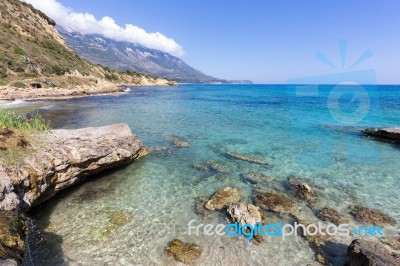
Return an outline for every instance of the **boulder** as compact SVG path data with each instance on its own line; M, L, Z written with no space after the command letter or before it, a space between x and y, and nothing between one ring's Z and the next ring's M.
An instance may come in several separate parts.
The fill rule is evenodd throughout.
M369 128L362 131L362 132L364 135L378 138L386 140L397 143L400 143L400 128Z
M394 225L396 224L396 220L390 216L378 210L360 206L355 206L351 209L350 214L358 221L364 223L375 225L375 226L389 224Z
M0 162L0 210L10 210L27 211L32 207L52 197L60 191L84 181L90 176L95 176L102 171L129 163L145 154L142 144L138 138L134 135L126 124L118 124L103 127L72 130L55 130L35 136L41 139L41 143L34 147L35 152L24 157L21 162L13 166Z
M239 203L231 205L230 205L227 210L233 221L233 222L237 222L242 225L247 224L254 225L261 221L261 214L259 210L259 207L257 207L251 204Z
M264 209L269 211L273 211L281 213L293 213L297 212L297 206L296 202L285 195L271 192L263 192L256 195L255 200L256 205Z
M238 189L230 187L225 187L216 192L214 196L208 201L206 202L205 207L206 209L211 210L220 210L225 208L232 204L239 202L240 198L240 194Z
M24 256L25 244L25 240L27 236L28 232L28 228L26 216L22 214L15 212L4 211L0 211L0 265L10 265L17 264L22 262Z
M173 239L168 246L165 251L167 255L171 256L177 261L187 264L194 264L196 260L198 260L201 255L202 251L198 245L190 243L185 243L182 241L178 239Z
M379 242L368 240L363 240L357 239L352 241L348 248L347 253L346 262L345 266L362 266L366 265L383 266L396 266L400 265L400 254L392 251L386 246Z

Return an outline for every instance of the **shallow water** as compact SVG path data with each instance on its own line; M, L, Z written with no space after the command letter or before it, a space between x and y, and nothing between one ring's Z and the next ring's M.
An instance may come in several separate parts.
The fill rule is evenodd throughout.
M400 87L390 86L366 87L368 101L367 112L363 113L364 94L352 96L352 87L342 87L350 92L342 95L337 105L331 93L333 86L321 86L316 97L296 93L296 87L272 85L184 85L179 87L136 88L120 97L106 96L76 99L60 102L40 111L44 117L51 120L55 128L76 128L126 122L147 146L171 147L167 150L152 154L126 167L63 193L54 200L33 210L32 215L38 228L42 233L32 237L30 251L25 265L145 265L176 264L174 260L164 254L164 248L175 238L198 244L203 250L199 265L297 265L314 264L314 253L303 239L295 236L285 240L269 237L260 246L237 237L221 236L188 235L188 222L193 219L198 223L227 223L226 214L214 212L210 217L202 217L194 212L195 197L203 195L209 196L222 187L233 186L241 189L245 200L251 201L254 187L240 179L241 174L249 172L261 172L276 179L277 189L284 189L279 182L284 181L290 176L298 176L309 180L322 194L317 207L331 206L347 214L349 205L358 204L379 209L400 220L400 175L399 146L363 137L357 131L367 126L400 126ZM224 164L229 168L227 173L206 173L191 168L194 163L202 163L211 159ZM268 161L271 167L257 165L223 156L226 150L250 154ZM134 218L124 225L114 225L109 219L116 211L132 214ZM169 140L172 135L188 139L190 148L172 148ZM302 216L312 220L317 220L305 204L300 204ZM388 228L389 232L394 232L399 228ZM347 245L352 239L343 239ZM357 116L360 121L350 121ZM279 219L271 216L272 221Z

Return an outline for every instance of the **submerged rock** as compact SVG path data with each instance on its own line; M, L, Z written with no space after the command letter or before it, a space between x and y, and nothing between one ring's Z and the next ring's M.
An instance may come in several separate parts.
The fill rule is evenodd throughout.
M285 195L271 192L263 192L256 195L255 200L256 205L260 207L265 210L278 212L283 213L293 213L297 212L297 206L296 202Z
M240 194L238 189L230 187L225 187L216 192L214 196L205 204L205 208L209 210L220 210L225 208L232 204L239 202L240 198Z
M394 225L396 224L396 220L390 216L378 210L374 209L372 209L360 206L355 206L351 209L350 213L357 221L374 225L376 226L380 225L389 224Z
M25 240L27 236L28 232L28 228L26 216L22 214L16 212L0 211L0 265L7 265L5 261L11 265L13 263L17 264L22 262L24 256L25 244Z
M205 163L196 163L192 165L192 169L193 168L200 171L207 172L227 173L229 172L229 168L224 164L214 160L209 160Z
M123 225L127 224L133 220L133 214L129 212L117 211L116 211L109 214L109 220L112 224L119 225Z
M315 199L317 195L317 192L305 181L298 178L290 178L287 183L288 183L288 187L292 194L302 200L310 201L311 200Z
M231 205L230 205L227 210L227 211L234 222L237 222L242 225L247 224L254 225L261 221L261 214L259 210L259 207L257 207L251 204L239 203Z
M296 217L297 226L298 224L297 231L298 235L305 239L309 246L314 250L315 254L315 260L320 263L324 265L343 265L344 261L345 261L347 245L337 242L337 239L334 238L327 235L323 235L318 233L313 235L305 233L304 228L306 228L312 224L306 221L298 220ZM310 228L310 231L315 230Z
M197 260L200 258L201 254L202 251L198 245L190 243L185 243L180 240L176 239L175 239L170 242L169 246L165 250L167 255L172 256L173 256L175 260L186 264L192 264Z
M26 211L30 208L52 197L58 192L71 186L84 181L87 177L95 175L102 171L129 163L141 156L143 147L139 139L134 135L125 123L96 128L88 128L73 130L56 130L36 136L43 139L44 145L35 148L37 152L28 155L18 164L14 166L8 166L0 162L0 210L19 210Z
M170 141L173 145L179 148L186 148L190 146L190 143L185 139L181 137L172 135L173 136L168 136L167 135L166 140Z
M268 176L262 173L256 172L250 172L241 175L241 179L246 182L248 182L254 184L265 183L270 182L274 180L274 178Z
M318 212L318 216L321 220L333 223L337 225L338 225L344 222L344 220L341 214L333 208L325 207Z
M232 158L244 161L251 163L262 165L269 165L269 164L266 160L252 156L246 154L234 152L232 151L225 151L225 153L224 154L229 157Z
M374 137L390 141L397 143L400 143L400 128L369 128L364 130L361 132L365 135Z
M195 212L198 214L206 216L212 212L206 208L205 209L205 205L208 201L208 197L206 196L200 196L196 198L195 205Z
M346 266L361 266L365 265L384 266L396 266L400 265L400 254L392 251L383 244L379 242L368 240L364 240L356 239L349 246L347 251Z

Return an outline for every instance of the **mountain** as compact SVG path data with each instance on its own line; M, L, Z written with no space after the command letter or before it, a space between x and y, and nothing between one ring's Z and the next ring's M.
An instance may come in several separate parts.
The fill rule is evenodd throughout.
M78 54L82 57L94 63L103 65L112 68L122 70L130 70L175 80L179 82L188 83L252 83L249 81L229 81L215 78L205 74L200 71L193 68L180 59L168 53L153 49L147 48L139 44L131 43L123 41L115 41L96 34L82 34L78 32L71 31L58 26L57 29L61 35L65 38L66 43Z
M38 88L53 87L68 88L86 85L93 87L101 86L103 84L132 84L145 85L168 84L173 82L133 72L122 72L96 65L80 57L68 46L55 28L55 22L44 13L36 9L32 5L16 0L0 0L0 86L5 86L1 89L7 89L12 87L23 88L33 87Z

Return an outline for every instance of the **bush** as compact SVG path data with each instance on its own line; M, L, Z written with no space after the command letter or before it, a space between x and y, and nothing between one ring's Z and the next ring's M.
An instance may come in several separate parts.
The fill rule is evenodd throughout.
M17 47L14 48L14 53L15 53L19 55L26 55L25 49L24 51L22 48L21 48L17 46Z

